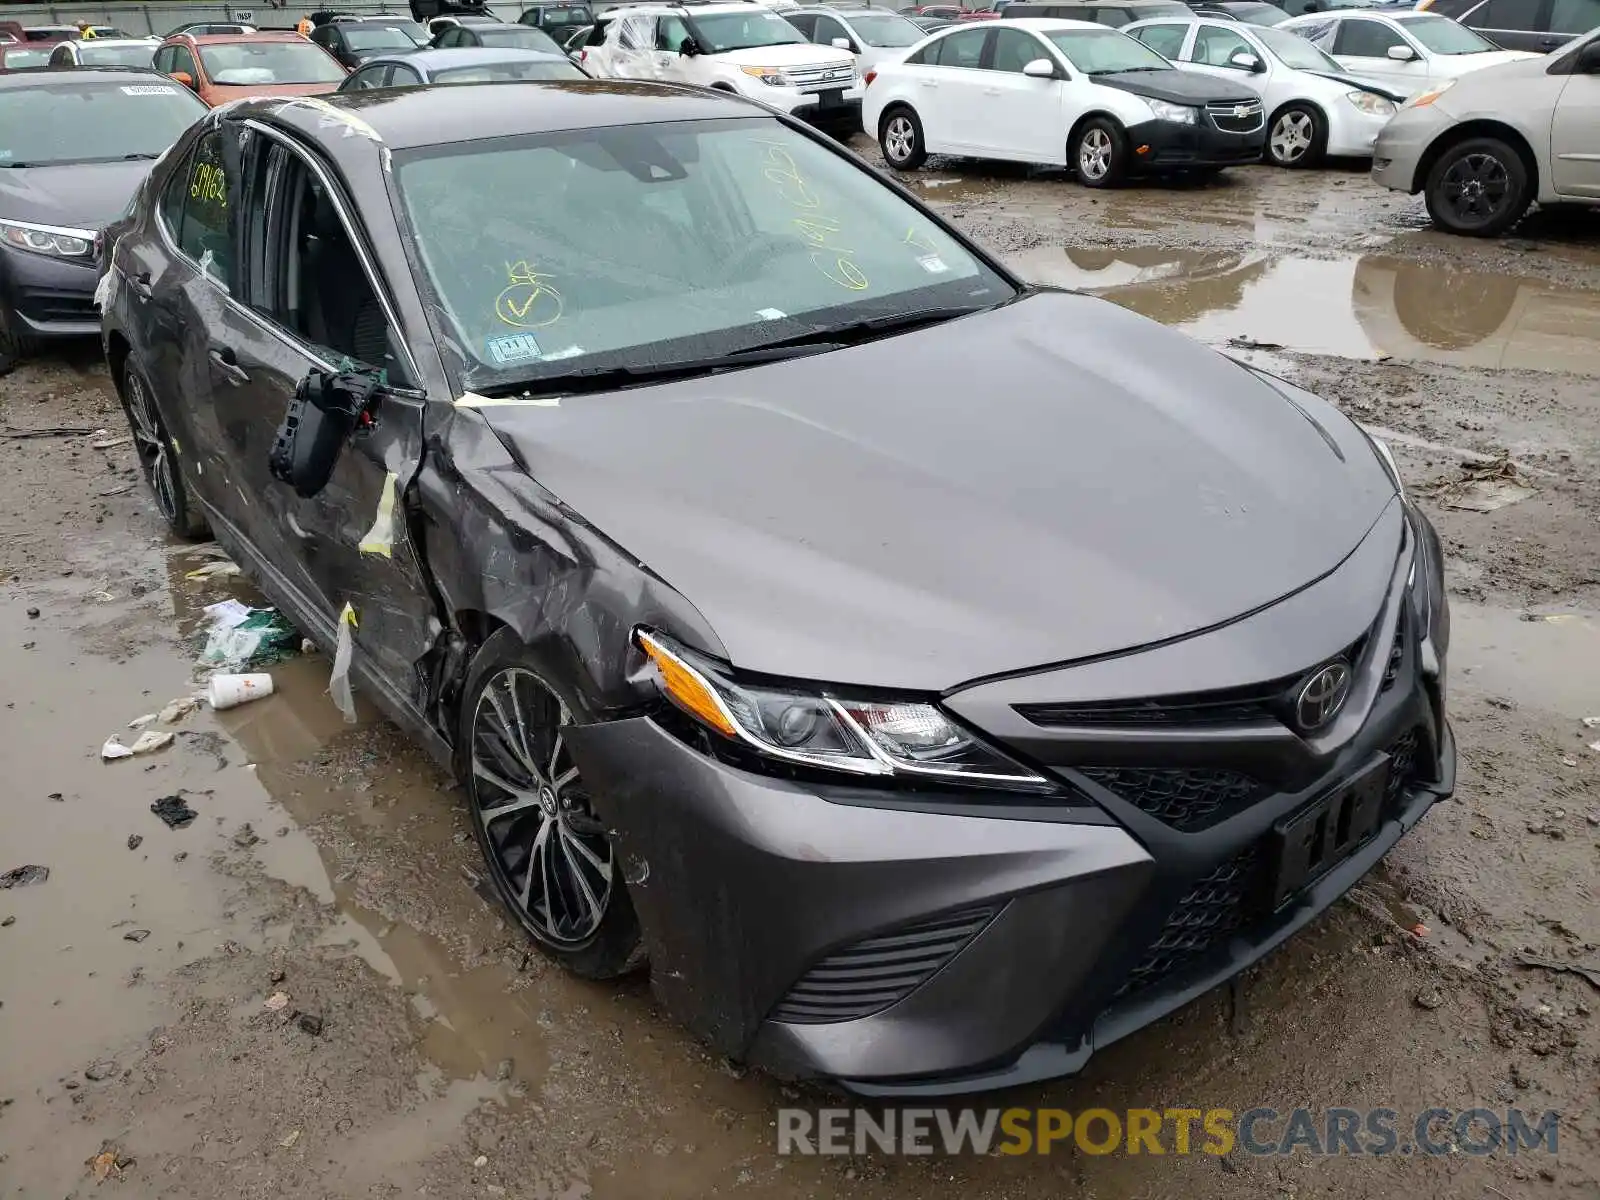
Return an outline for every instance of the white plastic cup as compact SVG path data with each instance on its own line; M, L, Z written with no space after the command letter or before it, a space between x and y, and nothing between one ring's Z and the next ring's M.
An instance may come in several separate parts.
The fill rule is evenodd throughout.
M215 710L229 709L271 695L274 689L273 679L268 673L250 673L246 674L216 674L210 679L208 696L210 705Z

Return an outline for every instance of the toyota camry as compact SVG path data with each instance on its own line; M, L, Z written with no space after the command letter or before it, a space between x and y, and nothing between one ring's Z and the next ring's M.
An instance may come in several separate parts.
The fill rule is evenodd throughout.
M1277 947L1353 884L1454 785L1443 685L1449 629L1439 544L1382 444L1324 400L1100 299L1026 284L856 157L770 108L717 92L643 83L559 81L433 87L243 102L210 113L159 163L105 243L104 345L158 511L179 537L215 536L364 692L460 777L492 885L532 941L576 974L600 979L647 967L663 1005L719 1050L790 1076L827 1076L867 1094L964 1091L1073 1072L1096 1050L1177 1008Z

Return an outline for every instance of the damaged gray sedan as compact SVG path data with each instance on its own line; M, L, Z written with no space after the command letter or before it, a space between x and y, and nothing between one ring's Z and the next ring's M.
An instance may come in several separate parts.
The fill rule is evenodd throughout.
M599 979L648 965L662 1003L719 1050L788 1075L830 1076L865 1094L954 1093L1073 1072L1096 1050L1177 1008L1266 954L1328 906L1453 787L1455 754L1443 697L1449 628L1439 544L1381 445L1324 401L1104 301L1023 284L904 192L810 130L732 95L654 85L581 81L458 86L245 102L214 111L157 165L125 219L108 231L101 289L105 348L159 511L181 537L215 536L318 644L350 653L350 680L461 777L493 886L532 940L574 972Z

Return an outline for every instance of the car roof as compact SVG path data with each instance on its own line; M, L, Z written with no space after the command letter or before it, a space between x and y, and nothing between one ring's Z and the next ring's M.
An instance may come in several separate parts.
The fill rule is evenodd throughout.
M1063 18L1032 18L1025 17L1016 19L1006 18L1005 27L1018 27L1042 33L1046 32L1066 30L1097 30L1107 32L1117 32L1109 27L1096 22ZM1009 7L1016 7L1016 3Z
M210 34L198 35L185 33L171 36L188 40L202 46L225 44L267 42L304 42L308 40L297 33L288 31L260 31L255 33L241 34Z
M398 52L372 56L359 64L362 68L381 63L401 63L420 66L424 70L431 72L460 66L508 64L522 62L561 62L570 64L571 60L564 54L552 52L511 47L457 47L453 48L433 48Z
M82 49L111 48L131 46L153 46L158 44L162 39L153 36L145 38L132 37L124 38L97 38L71 43L79 46Z
M50 70L0 74L0 90L13 90L58 84L75 85L91 80L111 86L149 83L154 79L161 82L172 83L168 75L144 68L90 67L72 71ZM172 84L176 90L185 90L176 84Z
M341 161L369 144L372 135L393 150L459 143L466 129L473 139L690 120L771 117L771 109L733 94L681 85L605 80L575 79L438 85L329 94L287 104L281 97L239 101L229 107L229 117L250 118L282 126ZM330 109L344 109L366 137L348 137L344 129L333 129Z

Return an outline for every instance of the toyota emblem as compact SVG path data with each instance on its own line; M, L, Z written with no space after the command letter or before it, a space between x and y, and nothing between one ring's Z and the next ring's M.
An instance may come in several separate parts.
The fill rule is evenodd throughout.
M1295 713L1296 723L1302 732L1309 733L1325 726L1339 711L1348 694L1351 680L1350 668L1344 662L1334 662L1319 669L1310 676L1300 688L1295 701Z

